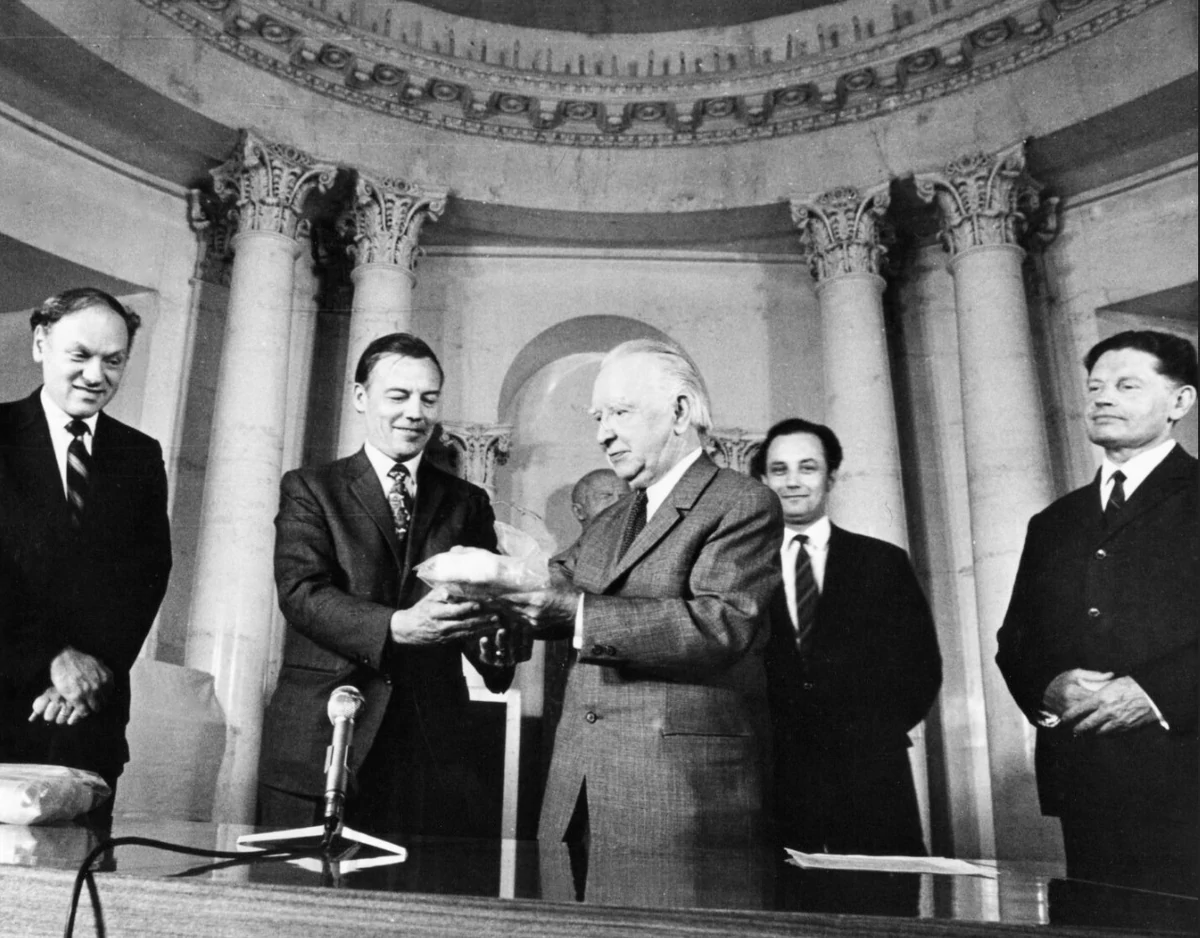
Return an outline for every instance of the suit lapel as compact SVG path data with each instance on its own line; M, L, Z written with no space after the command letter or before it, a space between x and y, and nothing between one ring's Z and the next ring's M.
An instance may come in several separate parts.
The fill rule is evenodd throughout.
M817 606L820 623L820 612L827 607L835 607L842 602L842 596L848 580L853 578L847 575L851 557L846 555L852 547L842 530L831 524L831 531L822 586Z
M422 458L418 469L417 490L409 534L406 545L407 554L405 570L410 570L422 557L422 551L440 507L446 496L446 488L441 477L441 471L434 467L427 458Z
M602 583L601 590L605 589L637 563L674 528L694 505L696 501L718 471L716 465L703 453L687 470L632 543L623 557L613 559ZM633 503L631 497L629 508L621 514L622 532Z
M1129 498L1112 527L1104 529L1106 539L1115 535L1134 520L1154 507L1188 481L1195 471L1194 462L1177 443L1169 454L1143 481ZM1096 474L1093 505L1099 513L1099 473Z
M69 519L61 475L56 462L52 440L39 397L40 389L18 405L14 429L15 439L11 457L23 486L39 514L65 525Z
M403 568L405 560L397 537L391 512L378 477L364 449L360 449L350 460L347 469L350 490L353 496L362 506L389 545L398 567Z

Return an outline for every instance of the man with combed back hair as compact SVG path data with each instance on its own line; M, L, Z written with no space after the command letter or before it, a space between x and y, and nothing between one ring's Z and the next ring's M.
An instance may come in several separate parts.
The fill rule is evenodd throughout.
M1036 779L1043 813L1060 817L1069 877L1193 895L1198 894L1198 777L1197 610L1200 606L1200 553L1197 461L1172 438L1174 429L1196 403L1197 352L1189 341L1162 332L1129 330L1101 341L1086 355L1087 383L1086 429L1090 441L1104 449L1104 460L1092 483L1065 496L1031 519L1007 615L999 634L998 664L1019 707L1037 728Z
M763 561L780 540L782 527L779 504L767 489L743 474L717 468L702 449L702 438L711 424L707 391L693 362L670 343L640 340L617 346L603 361L593 389L591 413L597 424L597 438L614 470L634 491L596 518L572 547L552 560L553 585L546 591L508 597L538 638L570 640L575 649L540 822L539 837L550 840L589 840L592 848L617 845L635 850L748 845L762 836L767 722L763 652L768 638L767 607L780 582L777 567Z

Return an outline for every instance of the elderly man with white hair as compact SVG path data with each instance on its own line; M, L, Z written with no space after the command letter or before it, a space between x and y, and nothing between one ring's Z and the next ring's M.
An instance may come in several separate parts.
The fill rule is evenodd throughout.
M570 640L575 648L540 821L539 837L643 850L753 844L764 834L764 772L767 719L763 652L768 638L767 609L781 582L777 567L763 561L783 537L779 502L763 485L737 472L716 468L701 446L711 421L707 391L694 363L676 345L637 339L614 348L604 359L593 389L591 413L611 467L634 491L600 514L571 548L552 560L553 584L547 591L510 596L509 601L529 622L536 638Z

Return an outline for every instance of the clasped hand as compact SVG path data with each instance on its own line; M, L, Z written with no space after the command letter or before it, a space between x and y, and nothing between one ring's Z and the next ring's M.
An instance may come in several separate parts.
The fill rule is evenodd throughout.
M392 640L398 644L424 646L450 643L477 636L484 632L497 629L500 624L498 617L479 602L452 597L445 589L439 587L427 594L411 607L393 612L390 625Z
M1076 735L1095 733L1101 735L1125 731L1156 721L1157 716L1146 694L1132 677L1114 677L1113 672L1099 672L1086 669L1073 669L1057 675L1043 694L1043 706L1071 727Z
M30 723L40 718L58 724L74 725L90 715L99 711L106 701L113 687L113 673L100 659L68 646L52 660L50 667L51 686L34 700L29 719Z
M579 592L571 588L555 584L547 589L506 595L499 600L518 618L526 623L534 638L549 639L564 637L571 634L579 602Z

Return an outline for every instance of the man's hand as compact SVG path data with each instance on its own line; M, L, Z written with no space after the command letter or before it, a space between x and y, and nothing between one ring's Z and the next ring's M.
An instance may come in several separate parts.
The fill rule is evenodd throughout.
M500 600L522 620L528 624L535 638L557 638L572 631L577 611L580 592L563 586L552 586L545 590L505 595Z
M75 709L83 709L84 715L97 712L104 704L113 687L113 673L103 662L91 655L68 646L53 659L50 666L50 677L54 688L62 698Z
M1061 673L1052 680L1043 693L1042 707L1047 712L1064 719L1069 709L1091 697L1097 688L1113 678L1113 672L1100 672L1084 669L1073 669Z
M1146 724L1158 722L1158 718L1146 694L1133 678L1126 676L1104 681L1086 698L1074 704L1061 714L1063 721L1073 725L1073 732L1077 735L1093 733L1100 735L1127 731Z
M493 632L486 633L479 638L480 659L483 664L495 667L512 667L519 663L527 660L531 657L533 636L531 631L520 622L512 622Z
M485 631L497 629L499 622L496 616L486 612L478 602L452 600L443 589L435 589L410 608L394 612L391 619L391 637L396 644L423 646L444 644L475 636Z
M29 717L29 722L34 722L39 718L43 719L48 723L56 723L60 725L76 725L90 714L85 705L73 706L52 686L45 691L33 702L32 711Z

